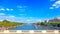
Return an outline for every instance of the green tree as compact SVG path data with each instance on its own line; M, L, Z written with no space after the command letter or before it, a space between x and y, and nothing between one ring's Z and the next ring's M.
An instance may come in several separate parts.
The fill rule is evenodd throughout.
M1 21L4 23L10 23L10 21L6 20Z

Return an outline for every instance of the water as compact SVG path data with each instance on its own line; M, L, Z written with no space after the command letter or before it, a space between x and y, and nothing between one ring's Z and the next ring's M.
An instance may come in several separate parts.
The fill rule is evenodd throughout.
M46 30L46 28L44 28L40 27L36 29L33 25L29 24L24 24L26 25L15 27L17 28L13 28L13 30Z

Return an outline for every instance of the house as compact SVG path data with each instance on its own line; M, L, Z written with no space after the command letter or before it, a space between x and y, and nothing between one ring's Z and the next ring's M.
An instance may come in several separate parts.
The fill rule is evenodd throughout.
M45 21L49 22L60 22L60 18L53 18L55 19L47 20Z

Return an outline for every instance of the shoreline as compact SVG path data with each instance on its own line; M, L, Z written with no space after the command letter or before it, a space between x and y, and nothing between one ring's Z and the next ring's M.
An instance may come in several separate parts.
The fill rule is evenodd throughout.
M12 28L15 28L19 26L23 26L23 23L22 25L12 26L10 26L0 27L0 30L12 30Z
M56 27L52 26L46 25L48 26L41 25L33 24L33 25L36 29L42 27L42 28L46 28L48 30L60 30L60 27L58 27L54 26Z

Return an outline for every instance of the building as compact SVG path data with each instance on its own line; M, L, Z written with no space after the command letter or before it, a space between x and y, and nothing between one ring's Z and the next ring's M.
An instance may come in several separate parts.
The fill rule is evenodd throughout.
M55 19L47 20L47 22L60 22L60 18L53 18Z

